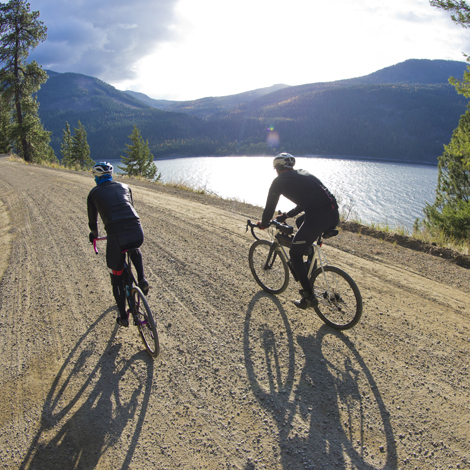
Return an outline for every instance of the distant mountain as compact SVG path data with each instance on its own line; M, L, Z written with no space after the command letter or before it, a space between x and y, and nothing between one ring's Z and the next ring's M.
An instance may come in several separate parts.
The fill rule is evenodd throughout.
M152 107L163 110L177 112L182 112L203 118L207 118L221 111L230 109L249 102L278 90L288 87L288 85L283 85L279 84L270 87L258 89L238 94L222 97L208 97L191 101L180 101L158 100L153 99L144 94L131 91L126 91L127 94Z
M89 111L101 106L101 100L108 100L127 107L140 109L145 107L142 102L116 89L112 86L96 78L76 73L59 73L51 71L47 71L49 78L46 83L39 92L40 101L42 109L53 109L81 111Z
M268 104L273 105L277 102L281 103L304 94L331 89L348 88L361 85L448 85L448 81L451 76L458 78L462 78L467 66L466 62L440 60L411 59L404 62L385 68L366 76L329 82L323 82L294 86L282 89L260 98L253 105L259 105Z
M435 162L466 109L467 101L448 84L449 76L461 78L467 66L466 62L434 60L409 60L364 76L351 79L294 86L280 85L225 97L212 97L183 102L156 100L135 92L122 92L95 78L79 74L48 72L50 78L38 93L39 113L45 128L53 132L52 145L58 157L66 120L73 130L79 120L85 126L93 159L119 158L125 151L134 124L138 126L156 158L171 155L192 155L271 154L283 150L296 154L345 155L383 159L394 159L424 162ZM279 147L269 148L266 138L274 133L279 136Z
M68 121L72 131L78 126L78 120L84 125L93 160L120 158L126 148L125 143L129 143L128 137L132 131L134 123L140 128L144 136L153 142L160 142L158 149L153 145L153 150L156 154L165 153L178 140L183 148L182 142L192 142L197 148L205 131L201 129L202 121L186 114L165 112L151 107L129 95L96 78L76 73L59 73L47 71L49 78L38 92L39 114L45 128L52 132L51 146L60 159L60 147L63 137L63 131Z
M387 67L363 77L349 80L352 84L417 84L427 85L447 83L450 76L457 78L462 78L468 64L467 62L440 60L411 59L401 63Z
M359 85L376 85L389 84L410 85L414 84L421 85L435 85L448 84L449 77L461 78L467 66L466 62L439 60L412 59L385 68L365 76L356 78L294 86L279 85L230 96L215 98L211 97L190 101L155 100L144 94L130 91L124 92L144 103L155 108L170 111L178 111L204 118L208 118L225 110L249 103L255 100L261 104L260 98L265 97L265 102L273 103L287 99L306 93L333 88L341 88Z

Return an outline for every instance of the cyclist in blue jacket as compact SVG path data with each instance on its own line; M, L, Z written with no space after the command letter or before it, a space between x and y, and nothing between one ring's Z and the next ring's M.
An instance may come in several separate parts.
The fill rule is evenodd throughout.
M123 272L125 257L124 251L141 246L144 240L144 235L139 217L133 206L133 201L131 189L127 185L113 180L113 166L105 161L95 164L92 170L95 179L96 185L89 193L87 200L88 217L90 232L89 237L91 242L98 237L98 213L102 219L107 236L106 261L110 272L112 289L119 311L119 315L116 320L118 324L125 327L129 325L125 304L126 300L123 285ZM145 278L141 251L138 249L130 255L137 272L139 286L145 295L149 292L149 284Z
M296 207L288 212L277 216L275 220L282 222L303 212L302 216L296 219L296 224L299 229L294 238L289 252L292 264L302 288L300 292L302 299L293 302L298 307L304 309L318 304L309 282L307 269L304 263L303 258L310 246L322 233L337 226L339 222L338 206L335 198L318 178L304 170L294 170L295 158L287 153L281 153L274 158L273 165L278 175L271 184L262 218L258 226L263 229L268 227L281 195L295 203Z

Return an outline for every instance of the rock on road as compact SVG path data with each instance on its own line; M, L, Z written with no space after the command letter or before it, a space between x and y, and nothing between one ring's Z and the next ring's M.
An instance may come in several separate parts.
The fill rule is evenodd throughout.
M341 266L356 280L364 299L364 316L356 327L340 334L323 324L313 311L299 311L292 303L298 288L292 280L286 292L276 298L262 292L251 276L246 256L253 239L245 230L246 220L260 218L261 208L159 185L128 179L146 236L142 251L150 285L149 304L156 315L162 354L154 361L146 352L135 328L119 329L102 247L96 256L88 240L86 197L94 183L90 173L67 171L13 162L2 156L0 160L0 275L0 354L0 468L13 469L307 469L425 469L470 468L469 350L470 346L470 271L442 259L344 231L323 246L331 264Z

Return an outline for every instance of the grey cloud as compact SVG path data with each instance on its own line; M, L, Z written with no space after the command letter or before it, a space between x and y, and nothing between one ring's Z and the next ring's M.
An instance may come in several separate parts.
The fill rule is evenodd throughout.
M30 0L31 10L40 12L40 19L48 29L48 38L33 51L30 56L46 69L50 69L59 72L75 72L95 76L108 82L134 78L133 66L136 62L150 53L160 42L175 39L172 27L175 20L174 8L178 0L81 0Z

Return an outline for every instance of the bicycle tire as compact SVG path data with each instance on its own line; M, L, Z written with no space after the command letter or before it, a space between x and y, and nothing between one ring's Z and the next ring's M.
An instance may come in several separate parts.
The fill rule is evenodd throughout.
M154 319L145 296L139 287L134 286L132 289L133 302L134 306L134 320L136 321L139 332L143 342L149 354L153 357L157 357L160 351L159 339Z
M318 305L314 307L317 314L325 323L334 328L339 330L343 330L351 328L355 326L361 318L363 307L361 294L358 287L352 278L344 271L334 266L325 266L319 268L314 271L311 277L310 282L318 301Z
M257 240L251 246L249 252L249 265L253 276L262 289L271 294L279 294L285 291L289 282L289 270L284 253L273 249L273 242L266 240Z

